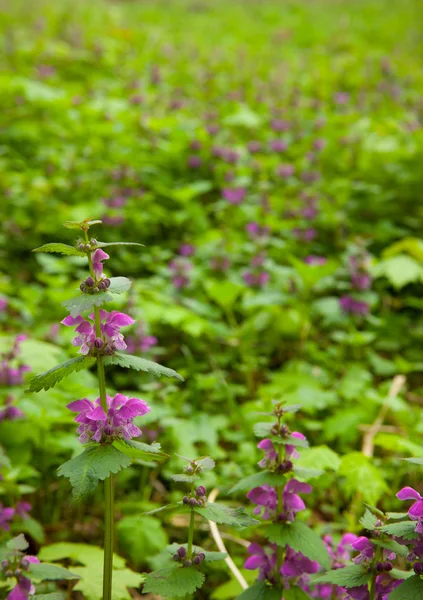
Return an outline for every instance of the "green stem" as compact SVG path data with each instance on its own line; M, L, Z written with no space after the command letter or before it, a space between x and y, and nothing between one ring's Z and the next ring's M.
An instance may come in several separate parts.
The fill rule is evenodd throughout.
M191 560L192 552L193 540L194 530L194 526L195 514L193 510L191 510L190 521L189 525L188 538L187 551L187 555Z
M383 555L383 551L381 547L376 547L375 555L373 563L374 574L370 582L369 596L369 600L376 600L377 596L376 584L377 572L375 572L375 567L378 562L382 560Z
M112 600L113 553L114 514L114 498L113 477L111 475L105 479L104 486L105 511L104 522L104 546L103 581L103 600ZM97 364L99 389L101 405L107 414L107 399L106 384L104 364L104 356L97 356ZM96 333L97 337L101 338L101 328L100 307L94 307L94 317ZM90 273L93 278L95 277L92 260L91 253L87 253ZM86 241L88 241L88 236L86 231L85 234Z

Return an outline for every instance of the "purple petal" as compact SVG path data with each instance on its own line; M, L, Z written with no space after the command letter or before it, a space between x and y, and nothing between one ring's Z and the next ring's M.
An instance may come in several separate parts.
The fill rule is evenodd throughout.
M419 519L423 516L423 501L416 501L410 508L407 514L411 517L410 518L414 520Z
M113 324L114 326L116 325L119 327L130 325L136 322L128 315L124 313L121 313L117 311L112 311L109 316L107 320L108 324Z
M80 315L75 318L74 318L70 315L64 319L60 322L66 326L73 326L78 325L85 320L82 318L84 317L80 316Z
M107 415L104 410L101 406L97 406L97 407L86 415L88 419L96 421L103 421L107 420Z
M99 248L93 253L92 258L93 262L97 262L97 263L101 261L106 260L110 258L108 254L101 249Z
M419 493L417 491L410 487L404 487L395 495L401 500L421 500L423 499Z
M263 558L259 556L254 555L247 558L244 564L244 568L248 570L254 570L259 569L263 562Z
M267 438L260 441L257 446L259 449L266 450L274 449L274 447L273 442L269 439Z
M94 404L90 401L88 399L84 398L84 399L79 400L69 403L67 406L68 409L74 412L79 412L92 409L94 408Z

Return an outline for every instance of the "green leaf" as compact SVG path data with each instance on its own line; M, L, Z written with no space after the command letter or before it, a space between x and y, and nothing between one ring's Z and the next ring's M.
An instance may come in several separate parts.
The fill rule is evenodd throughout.
M104 362L105 365L118 365L124 368L131 368L140 371L144 371L152 374L158 376L164 375L168 377L173 377L183 381L183 377L173 370L152 361L128 354L116 353L114 355L105 357Z
M164 505L146 512L142 514L149 515L153 515L160 512L167 510L170 510L178 507L181 505L178 503L174 503L172 504Z
M203 472L213 470L215 467L215 461L210 457L206 456L195 460L196 463L201 466Z
M304 450L296 463L300 467L312 469L320 469L337 471L341 463L340 456L326 445L316 446Z
M113 444L119 451L134 459L149 460L153 459L158 460L168 458L168 455L161 451L161 445L158 443L148 444L132 440L119 439L114 441Z
M389 600L421 600L423 597L423 581L418 575L413 575L406 580L402 583L389 594Z
M84 369L88 369L95 364L96 360L95 358L87 356L78 356L56 366L51 369L32 378L29 382L29 387L25 392L38 392L44 389L46 391L53 387L60 381L74 372L78 372Z
M408 550L406 546L402 545L397 542L393 540L384 540L372 539L372 543L375 545L388 550L400 556L404 557L408 555Z
M317 534L305 524L299 521L295 521L291 523L272 524L267 528L267 536L270 541L282 546L287 545L296 551L301 553L312 560L316 561L325 568L330 568L330 563L329 556L325 545Z
M228 506L212 503L208 503L203 507L195 507L193 510L205 518L220 524L226 524L238 528L245 528L257 524L257 520L252 518L248 515L243 507L234 508L226 507Z
M403 460L414 464L423 465L423 457L419 458L405 458L401 460Z
M22 551L26 550L29 546L28 542L23 534L19 534L19 535L13 538L6 543L6 547L8 550L15 551Z
M236 493L236 492L249 490L253 488L262 486L266 484L275 487L286 483L286 476L279 474L274 473L264 470L257 473L255 473L242 479L230 489L229 494Z
M132 242L109 242L109 243L97 241L97 247L102 248L112 246L135 246L144 247L144 244Z
M33 250L33 252L48 253L59 253L63 255L70 255L75 256L86 257L86 253L81 251L74 247L66 244L60 243L49 243L44 245Z
M217 304L224 309L228 309L234 304L238 297L244 290L244 286L227 280L225 281L207 280L205 282L205 286L208 296Z
M78 501L95 490L99 480L104 480L112 473L114 474L131 464L131 459L112 445L102 445L98 444L87 448L79 455L63 464L58 470L58 475L69 478L72 488L73 497L75 501Z
M94 306L99 307L106 303L114 300L113 296L107 291L91 294L82 294L61 303L66 308L74 318L83 313L92 310Z
M63 224L65 228L72 229L88 230L91 225L100 224L102 224L102 221L97 219L98 220L86 220L78 222L79 221L67 221Z
M269 585L265 582L257 582L245 590L238 596L236 600L281 600L281 590Z
M379 529L383 532L388 534L392 536L401 537L405 538L407 540L417 539L419 534L415 532L416 523L411 521L403 521L400 522L384 525Z
M410 283L418 282L423 280L423 268L415 259L403 254L400 254L384 260L373 267L372 272L374 277L378 277L385 276L396 290L400 289Z
M45 542L45 537L43 528L39 521L30 517L24 519L20 525L20 529L24 532L28 533L32 538L41 544Z
M45 563L31 563L29 567L29 572L31 576L31 579L35 579L39 581L50 580L71 580L80 579L79 575L77 575L62 567L57 565Z
M171 477L172 480L177 482L181 482L192 483L199 479L200 478L200 474L196 475L178 474L172 474Z
M131 280L125 277L110 277L110 286L107 290L115 294L121 294L129 290L132 284Z
M297 478L301 480L307 481L310 479L316 478L321 476L324 472L323 470L319 469L309 469L298 466L294 463L293 471Z
M314 580L317 583L329 583L348 588L356 587L367 584L373 575L365 571L361 565L351 565L346 567L330 571Z
M341 475L345 478L344 484L346 492L349 496L353 496L358 490L361 493L363 500L373 505L377 503L384 493L388 491L388 487L377 468L371 462L369 458L365 456L360 452L352 452L343 456L338 472Z
M38 594L33 597L34 600L66 600L66 594L62 592L53 592L55 593L43 594Z
M164 549L168 543L168 537L159 519L145 515L130 515L122 518L119 522L117 526L119 545L130 558L135 567L139 567L148 559L156 555Z
M94 571L97 567L101 570L103 563L104 554L103 549L93 545L67 542L60 542L43 547L40 551L39 556L40 560L49 561L60 561L67 559L77 562L85 566L91 566ZM124 559L116 554L113 554L113 563L114 569L123 569L126 565Z
M283 591L283 599L286 600L311 600L311 597L304 591L300 588L295 586L290 588Z
M205 578L204 574L192 567L181 567L176 565L171 567L166 568L155 571L147 575L143 590L144 592L156 594L166 597L183 597L189 594L192 594L203 585Z
M368 509L367 508L363 516L361 517L360 522L364 528L368 530L369 531L373 531L376 527L378 520L376 516Z
M96 569L89 566L85 567L73 567L73 571L79 575L81 579L73 589L82 592L85 600L101 600L103 597L103 568L99 564ZM112 588L112 596L113 600L132 600L132 597L128 590L129 587L138 589L144 580L143 576L127 568L123 569L113 569Z

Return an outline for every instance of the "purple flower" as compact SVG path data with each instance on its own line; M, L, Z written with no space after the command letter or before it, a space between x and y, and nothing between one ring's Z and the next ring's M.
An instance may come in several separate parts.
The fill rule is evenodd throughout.
M258 443L257 447L265 451L265 455L263 459L257 464L264 469L276 464L279 456L277 451L274 446L273 442L268 438L262 440Z
M28 578L21 576L18 581L17 585L13 589L6 598L6 600L28 600L29 596L35 592L35 588L32 586L31 582Z
M275 139L270 142L270 147L272 151L279 152L283 152L288 148L288 144L283 140L279 139Z
M303 493L308 494L312 492L312 487L308 484L300 482L295 479L290 479L285 486L283 493L283 505L284 511L283 518L288 521L293 521L297 512L305 509L305 504L301 497L297 494Z
M100 328L101 332L101 338L97 337L95 326L81 316L76 317L68 316L60 322L66 326L77 326L75 330L78 334L72 341L73 346L80 346L79 352L84 355L89 354L94 348L97 353L101 349L103 353L112 353L116 350L121 350L127 347L122 334L120 332L121 327L130 325L135 322L129 315L115 311L109 313L104 310L100 310L100 314L101 324ZM88 316L94 323L94 312Z
M411 520L418 522L415 529L418 533L423 534L423 497L414 489L410 487L403 487L396 495L401 501L408 500L416 500L409 509L408 514Z
M203 161L201 157L197 155L192 155L188 157L187 164L188 167L194 169L200 168L202 165Z
M313 145L314 149L317 150L321 150L325 147L326 143L326 140L321 138L317 138L319 139L314 140Z
M269 544L269 548L267 551L258 544L256 543L251 543L248 548L248 552L251 556L247 558L243 568L250 570L254 570L259 569L258 581L270 580L273 572L276 568L277 556L277 548L276 544Z
M363 316L369 313L369 306L367 302L356 300L350 296L346 295L340 298L340 305L342 310L347 313L359 315Z
M289 130L291 125L289 121L280 119L273 119L270 125L272 130L279 132L283 132Z
M247 498L257 506L254 510L254 515L260 515L263 507L263 519L268 519L274 516L277 504L277 494L275 489L266 484L262 486L254 488L247 494Z
M256 222L251 222L246 225L246 230L252 239L263 238L267 237L269 233L269 228L265 226L261 226Z
M247 272L243 274L243 278L246 284L251 287L262 287L267 284L270 278L270 274L264 271L258 272L260 273Z
M229 257L225 256L217 256L212 258L210 262L210 266L212 270L220 272L224 272L228 270L229 269L231 265L231 261Z
M285 577L299 577L305 574L311 574L319 572L320 565L315 561L313 561L303 555L302 553L294 551L292 548L288 547L285 556L284 562L280 570L281 575Z
M10 507L4 507L2 503L0 503L0 530L2 529L6 531L8 531L10 528L9 522L14 518L15 513L15 509Z
M247 145L248 152L252 154L260 152L262 147L261 142L257 141L250 141Z
M224 188L222 193L225 200L232 204L237 205L241 204L244 200L246 195L246 188Z
M401 584L404 580L396 580L391 578L386 572L376 577L376 600L388 600L390 594L395 588ZM348 596L354 600L371 600L367 585L357 587L348 589Z
M317 233L316 229L312 228L308 228L304 229L300 228L296 228L292 230L293 236L302 241L309 242L315 239L317 235Z
M182 257L178 257L169 262L169 268L172 274L172 282L176 289L180 289L185 287L189 285L190 281L188 274L193 266L191 262Z
M29 511L33 510L32 509L32 506L28 502L22 501L16 504L15 508L16 514L24 520L30 518Z
M325 257L314 255L308 255L304 260L305 263L312 266L321 266L327 263L327 258Z
M356 272L358 273L352 273L351 276L351 282L353 287L358 290L362 290L369 289L371 285L371 280L372 282L370 275L366 273L360 273Z
M0 411L0 422L7 420L12 421L16 419L21 418L25 416L23 412L18 408L12 405L13 397L9 395L6 399L4 407Z
M294 174L295 170L294 166L290 164L283 164L285 165L280 165L276 170L276 174L281 177L286 178L291 176Z
M179 254L182 256L190 256L194 255L195 251L195 246L194 246L191 244L182 244L180 248L179 249Z
M102 408L100 397L94 403L86 398L72 402L66 406L72 411L79 413L74 420L80 424L76 432L80 435L79 440L84 444L90 441L100 442L123 437L128 440L141 435L141 430L133 424L133 418L148 413L150 409L145 401L135 398L129 398L121 394L117 394L113 397L107 396L108 413Z
M4 298L0 298L0 312L2 312L6 310L8 305L8 301Z
M363 536L359 537L350 544L353 549L360 552L352 561L356 564L360 564L363 562L368 562L372 560L374 555L374 549L372 544L367 537Z
M126 337L127 348L129 353L146 352L156 345L157 345L158 341L155 336L147 335L145 334L144 325L142 322L138 326L134 335Z
M100 248L97 248L92 255L92 259L94 272L97 279L100 279L103 275L103 261L109 259L109 255Z
M289 459L293 458L296 459L300 457L299 453L296 451L295 444L295 440L293 440L292 444L289 444L285 446L286 452L286 458ZM291 434L291 437L294 438L301 440L306 440L306 438L302 433L293 431Z
M339 105L343 105L347 104L350 98L350 97L349 93L345 92L339 92L335 94L334 98L334 102Z

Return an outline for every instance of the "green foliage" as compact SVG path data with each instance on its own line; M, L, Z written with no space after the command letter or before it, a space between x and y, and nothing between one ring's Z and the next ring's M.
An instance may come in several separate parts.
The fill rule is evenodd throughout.
M214 503L208 503L203 507L196 507L192 510L205 518L220 524L225 524L237 528L245 528L258 523L257 519L250 518L243 507L233 508Z
M353 452L344 456L341 461L338 471L339 475L343 476L345 480L344 484L346 492L351 496L359 490L362 495L363 500L373 505L377 503L384 493L388 491L388 487L379 470L371 463L370 459L359 452Z
M281 594L281 590L269 585L264 582L256 582L246 590L242 594L237 597L237 600L280 600ZM299 600L303 600L300 597Z
M129 557L134 566L138 567L160 552L168 543L168 537L160 521L152 516L142 515L129 515L120 520L117 526L119 545Z
M144 586L143 591L160 595L164 597L184 597L189 594L192 594L203 585L205 578L204 574L192 567L181 567L177 565L176 565L159 570L155 571L147 575Z
M162 460L169 457L161 451L161 447L159 443L147 444L133 440L118 439L114 441L113 444L119 451L133 459L148 460Z
M418 576L414 575L402 583L395 589L389 594L389 600L420 600L423 596L423 580Z
M63 476L69 479L72 486L72 491L73 499L78 502L86 496L94 491L98 484L98 481L106 479L111 474L115 474L131 464L131 459L113 445L110 444L98 445L88 447L79 455L63 464L58 470L58 475Z
M159 376L163 375L183 381L183 377L171 369L149 360L139 357L127 354L116 352L114 355L106 356L104 360L105 365L118 365L124 368L130 368L139 371L143 371Z
M266 534L270 542L275 543L280 546L289 546L298 552L302 553L309 558L316 561L327 569L330 565L329 556L326 548L319 536L316 532L300 521L295 521L292 523L271 524L267 529Z
M113 295L107 291L94 294L80 294L80 295L65 301L62 304L74 318L83 313L88 311L92 311L95 306L99 307L108 302L113 301Z
M110 277L110 287L107 289L112 293L121 294L129 290L132 284L131 280L125 277Z
M30 392L38 392L42 390L48 390L54 386L63 379L73 373L89 368L95 364L96 360L95 358L87 356L78 356L58 365L43 373L32 378L29 383L29 388L25 391Z
M45 563L31 563L29 568L29 572L32 579L40 581L49 580L71 580L80 579L79 575L77 575L62 567L57 565Z
M364 585L370 581L372 574L367 572L362 565L351 565L344 568L329 571L324 575L318 577L315 581L319 583L329 583L348 588Z
M246 477L237 482L231 489L229 493L234 493L249 490L255 487L259 487L266 484L272 486L283 485L286 481L286 476L268 471L267 470L263 470Z
M63 255L85 257L86 253L81 251L74 247L66 244L60 243L49 243L33 250L33 252L48 253L58 253Z
M386 533L392 536L398 537L402 537L407 540L411 540L417 538L418 534L415 532L416 524L411 521L403 521L400 522L384 525L380 528L382 532Z

